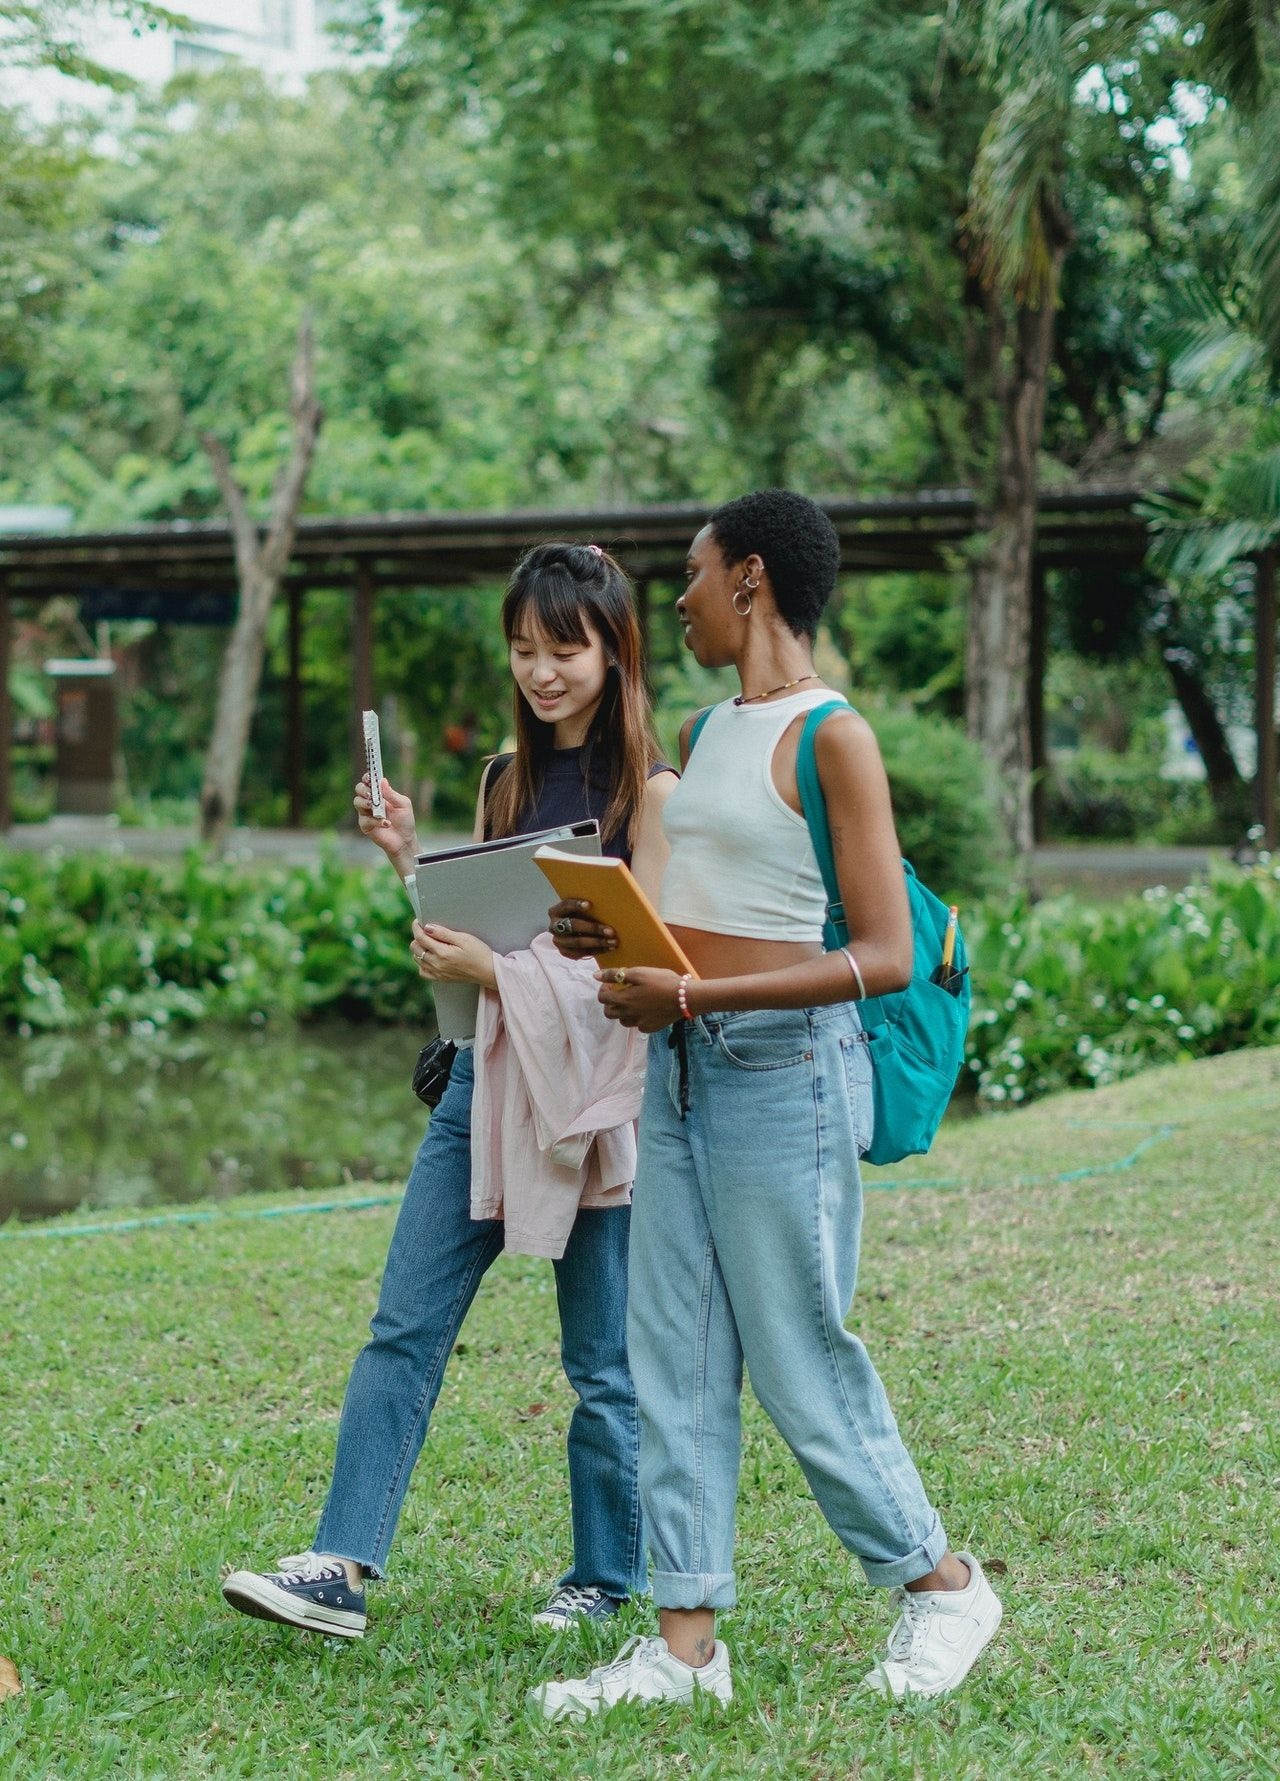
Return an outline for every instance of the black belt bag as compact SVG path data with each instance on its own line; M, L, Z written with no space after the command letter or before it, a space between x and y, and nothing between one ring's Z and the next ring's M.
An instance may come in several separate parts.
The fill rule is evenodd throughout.
M452 1067L457 1054L457 1046L452 1040L436 1037L421 1049L413 1072L412 1083L413 1092L425 1105L434 1110L439 1103L449 1083Z

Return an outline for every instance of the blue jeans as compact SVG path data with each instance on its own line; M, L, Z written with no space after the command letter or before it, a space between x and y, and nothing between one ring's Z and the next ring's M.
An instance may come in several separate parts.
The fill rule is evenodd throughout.
M382 1576L405 1494L458 1332L486 1271L503 1249L502 1223L470 1218L470 1116L474 1079L473 1053L464 1049L455 1060L449 1085L432 1118L410 1175L388 1255L370 1341L356 1358L344 1401L331 1488L316 1531L314 1549L357 1561L375 1576ZM638 1416L624 1343L629 1207L581 1211L562 1259L554 1263L561 1325L563 1368L579 1399L569 1424L568 1451L574 1563L562 1581L601 1589L620 1600L647 1587L638 1480Z
M870 1060L856 1008L844 1004L801 1011L758 1011L702 1017L687 1026L689 1111L679 1117L679 1060L664 1031L651 1039L632 1219L628 1343L641 1417L641 1488L653 1559L653 1599L668 1608L730 1607L736 1599L733 1548L740 1447L740 1399L744 1360L756 1396L794 1453L828 1523L874 1585L904 1584L930 1573L946 1550L946 1537L898 1432L885 1392L861 1341L842 1327L856 1284L862 1204L859 1157L873 1135Z

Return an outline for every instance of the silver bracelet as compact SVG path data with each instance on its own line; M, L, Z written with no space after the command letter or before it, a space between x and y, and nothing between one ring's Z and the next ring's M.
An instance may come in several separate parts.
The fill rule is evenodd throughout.
M847 946L840 948L849 965L853 975L857 992L856 1000L866 999L867 993L861 971L851 949Z

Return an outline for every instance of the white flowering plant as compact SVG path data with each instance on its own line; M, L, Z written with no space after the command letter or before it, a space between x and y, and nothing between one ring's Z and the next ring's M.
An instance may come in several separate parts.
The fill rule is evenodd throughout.
M1149 1065L1280 1041L1280 861L1266 857L1251 869L1219 868L1206 880L1175 891L1160 886L1114 903L1095 905L1065 895L1034 904L1026 896L981 908L966 922L975 993L965 1067L981 1101L990 1107L1017 1104L1061 1088L1103 1086Z

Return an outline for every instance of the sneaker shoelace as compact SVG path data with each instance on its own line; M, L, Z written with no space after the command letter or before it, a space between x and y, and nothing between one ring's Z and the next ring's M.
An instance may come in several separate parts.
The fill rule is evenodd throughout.
M638 1634L632 1636L622 1647L617 1657L608 1664L594 1668L589 1675L589 1681L602 1685L606 1679L618 1678L631 1682L650 1659L658 1655L655 1649L659 1642L656 1638Z
M887 1654L891 1660L909 1667L920 1655L931 1610L927 1603L919 1599L919 1592L914 1593L900 1587L894 1591L894 1600L900 1611L900 1616L889 1636Z
M345 1578L345 1568L322 1560L313 1550L303 1554L286 1556L277 1561L277 1574L287 1584L317 1582L337 1575L340 1570Z
M567 1614L587 1612L602 1600L603 1592L595 1587L587 1587L564 1585L554 1591L547 1605L547 1612L563 1612Z

